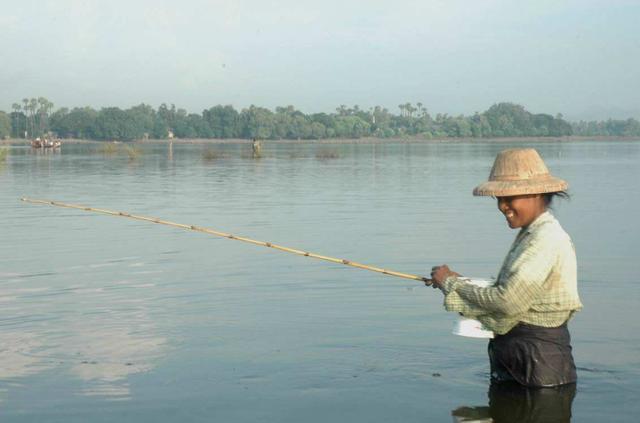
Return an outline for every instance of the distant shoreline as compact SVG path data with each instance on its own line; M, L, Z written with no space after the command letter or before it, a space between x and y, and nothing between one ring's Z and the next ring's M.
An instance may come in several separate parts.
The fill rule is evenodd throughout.
M274 140L270 139L260 141L264 143L293 143L316 144L376 144L409 143L417 144L422 143L465 143L502 142L506 143L517 142L574 142L597 141L640 141L640 137L634 136L566 136L564 137L512 137L490 138L437 138L429 139L418 137L394 138L384 138L366 137L354 139L337 139L333 138L313 140L281 139ZM185 144L249 144L253 140L245 139L211 139L196 138L192 139L154 139L127 141L103 141L84 139L61 139L63 144L102 144L107 143L130 144L167 144L171 142L176 145ZM23 139L5 139L0 141L0 145L29 145L31 140Z

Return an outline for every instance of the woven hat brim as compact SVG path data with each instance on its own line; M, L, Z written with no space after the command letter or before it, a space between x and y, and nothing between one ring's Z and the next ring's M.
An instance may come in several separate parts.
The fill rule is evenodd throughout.
M473 193L474 196L508 196L557 192L566 190L569 186L567 182L561 179L551 176L539 180L525 179L527 180L504 181L489 181L481 184L474 188Z

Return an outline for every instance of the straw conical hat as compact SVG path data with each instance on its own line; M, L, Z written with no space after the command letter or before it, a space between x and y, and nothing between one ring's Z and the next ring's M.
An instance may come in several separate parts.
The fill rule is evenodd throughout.
M546 193L564 191L569 187L567 182L551 175L539 154L535 149L510 149L500 152L496 158L488 181L479 185L472 191L475 196L510 196L528 194Z

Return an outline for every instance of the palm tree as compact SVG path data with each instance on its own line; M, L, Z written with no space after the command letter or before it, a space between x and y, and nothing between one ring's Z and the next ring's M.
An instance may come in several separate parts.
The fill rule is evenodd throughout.
M20 104L16 103L12 103L12 108L14 111L13 115L14 119L14 125L15 137L19 139L19 115L21 108Z
M31 123L31 127L32 133L35 133L35 116L38 105L38 102L36 98L31 98L29 101L29 108Z
M23 108L25 116L25 138L26 138L31 134L29 126L28 112L29 108L29 99L27 98L23 98L22 100L23 104Z
M408 102L405 104L405 108L407 112L408 116L408 117L412 117L412 115L415 110L410 102Z
M39 97L37 100L38 105L37 110L39 129L40 134L44 134L46 115L46 108L47 100L43 97Z
M36 100L39 105L37 110L39 119L39 125L41 134L45 133L48 128L48 116L53 107L53 103L44 97L40 97Z

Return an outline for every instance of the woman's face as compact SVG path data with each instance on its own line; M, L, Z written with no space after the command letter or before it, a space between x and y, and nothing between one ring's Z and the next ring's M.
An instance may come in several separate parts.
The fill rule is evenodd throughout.
M546 206L542 194L527 194L521 195L502 197L497 197L498 208L504 215L510 228L519 228L527 226L535 220L538 216L546 211Z

